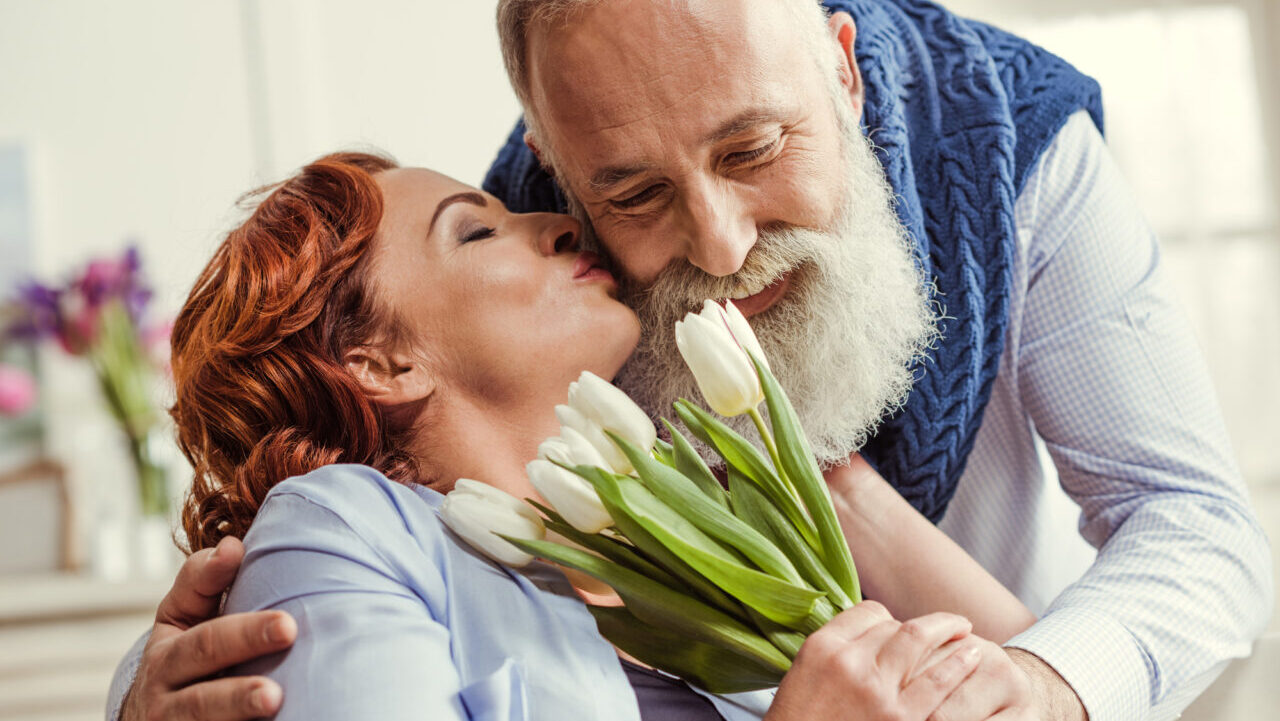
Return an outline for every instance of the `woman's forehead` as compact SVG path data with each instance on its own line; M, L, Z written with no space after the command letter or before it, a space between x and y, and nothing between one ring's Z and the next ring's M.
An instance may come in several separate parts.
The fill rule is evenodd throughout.
M390 204L400 200L411 200L417 203L431 203L433 198L437 201L454 193L476 189L450 177L427 168L395 168L379 173L376 177L377 182L383 193L385 200Z

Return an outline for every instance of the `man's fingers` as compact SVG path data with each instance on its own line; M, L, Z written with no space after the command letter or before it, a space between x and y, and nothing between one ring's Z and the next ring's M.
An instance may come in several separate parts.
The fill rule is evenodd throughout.
M933 613L903 622L879 652L876 660L881 669L902 681L905 686L910 674L929 653L945 643L966 635L972 630L972 624L963 617L948 613Z
M156 662L160 663L153 672L157 680L172 689L222 671L237 664L288 648L296 637L297 627L291 616L281 610L227 615L198 625L155 646Z
M970 719L986 719L1005 708L1015 696L1012 686L1013 679L1005 673L1006 658L1004 650L992 644L979 644L980 653L977 666L969 675L965 682L948 695L929 717L929 721L966 721ZM920 677L926 677L929 672L925 671Z
M981 651L975 643L963 643L948 656L925 670L907 684L901 695L901 700L909 718L921 718L938 708L962 688L961 684L978 668L981 658ZM985 716L974 716L971 718L985 718ZM936 720L936 715L928 718Z
M173 586L157 608L156 623L188 628L215 615L221 595L234 579L243 556L243 546L238 539L225 536L215 549L205 549L189 556L183 564Z
M828 634L841 639L846 642L850 642L861 636L869 630L885 622L894 621L893 617L884 606L874 601L864 601L838 614L820 629L819 633Z
M169 697L159 716L169 721L244 721L274 715L282 703L282 689L273 681L264 677L236 677L212 680L193 685Z

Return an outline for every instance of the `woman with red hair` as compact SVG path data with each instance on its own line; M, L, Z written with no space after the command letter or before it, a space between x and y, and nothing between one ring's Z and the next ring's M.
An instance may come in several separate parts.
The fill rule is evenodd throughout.
M210 548L226 535L244 536L247 554L226 605L228 611L282 609L298 620L294 648L241 669L273 677L286 692L278 719L564 719L715 719L836 717L852 709L925 719L978 665L980 643L964 618L938 612L901 624L873 601L848 610L809 639L780 689L728 697L707 696L620 656L597 632L576 588L552 565L504 568L475 553L442 526L436 511L457 478L478 478L518 497L537 497L523 470L542 440L559 432L553 408L584 369L611 379L638 343L638 319L616 299L616 282L595 254L578 250L580 223L567 215L509 213L495 197L428 170L404 168L373 154L328 155L263 192L251 216L227 236L198 280L175 325L172 357L178 397L172 411L181 448L196 470L182 518L191 549ZM985 599L980 628L1031 622L1025 608L972 563L937 581L936 609L961 597ZM930 527L916 553L947 553L945 537ZM894 573L909 573L911 561L896 560Z

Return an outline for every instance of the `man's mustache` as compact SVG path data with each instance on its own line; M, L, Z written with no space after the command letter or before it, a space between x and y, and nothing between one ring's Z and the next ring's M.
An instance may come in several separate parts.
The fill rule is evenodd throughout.
M619 299L636 310L659 304L669 313L682 313L698 309L706 299L723 300L742 287L765 287L783 276L815 260L815 248L795 243L796 230L811 230L803 227L775 223L761 230L755 244L745 258L741 268L731 275L715 276L699 268L684 258L676 258L649 283L640 284L624 275L620 278Z

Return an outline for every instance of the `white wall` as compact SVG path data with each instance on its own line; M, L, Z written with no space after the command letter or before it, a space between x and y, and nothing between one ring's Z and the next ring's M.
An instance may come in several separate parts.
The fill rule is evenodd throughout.
M223 0L196 2L168 0L0 0L0 139L21 141L32 150L34 265L43 277L59 277L94 255L117 253L128 238L139 241L164 314L175 313L216 243L239 215L234 204L243 191L280 177L316 156L341 148L373 146L394 154L402 163L429 166L476 185L518 114L517 104L505 80L493 25L494 2L375 0L368 2ZM96 517L127 517L134 504L127 461L83 364L46 352L44 385L50 452L68 462L81 504L80 527L91 543ZM175 487L186 481L186 465L174 455Z

